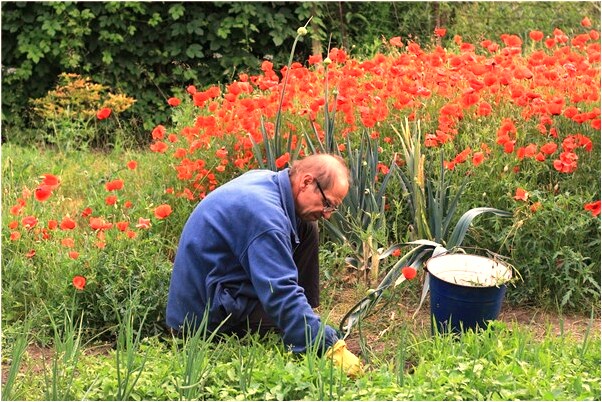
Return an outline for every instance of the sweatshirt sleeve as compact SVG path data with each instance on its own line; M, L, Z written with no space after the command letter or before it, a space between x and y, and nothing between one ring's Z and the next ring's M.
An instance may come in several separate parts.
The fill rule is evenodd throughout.
M322 326L320 318L313 311L306 298L302 287L298 286L298 272L292 256L293 252L290 237L277 230L270 230L253 239L249 245L241 263L247 270L260 301L264 309L283 332L283 339L286 346L290 347L292 351L298 353L305 352L308 344L318 341L322 342L322 351L333 345L337 340L336 330L326 325Z

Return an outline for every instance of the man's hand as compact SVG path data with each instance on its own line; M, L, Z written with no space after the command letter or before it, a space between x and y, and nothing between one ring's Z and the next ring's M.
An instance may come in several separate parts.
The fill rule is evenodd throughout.
M332 359L334 364L345 372L350 378L356 378L364 374L362 365L358 357L348 350L345 341L341 339L337 341L334 345L327 350L326 355L327 358Z

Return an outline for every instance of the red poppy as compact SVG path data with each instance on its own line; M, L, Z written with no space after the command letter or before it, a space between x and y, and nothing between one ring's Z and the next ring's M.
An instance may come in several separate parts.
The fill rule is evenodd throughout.
M63 230L70 230L74 229L77 225L75 221L69 217L64 217L62 221L61 220L60 229Z
M392 46L399 47L403 47L403 42L401 41L401 37L397 36L390 39L389 42Z
M165 134L166 134L166 128L162 125L157 125L153 130L151 134L153 139L163 139Z
M11 241L15 241L21 238L21 234L20 232L12 231L10 235L10 239Z
M588 17L584 17L581 22L581 25L584 27L591 27L592 24L591 23L590 19Z
M528 197L529 197L529 193L525 190L519 187L519 188L516 189L516 192L514 198L515 200L526 201L527 201Z
M446 35L446 28L435 28L434 31L435 36L440 37L442 37Z
M78 258L79 257L79 253L76 251L70 251L68 254L69 258L74 259L74 260Z
M179 98L175 97L172 97L168 99L168 104L173 107L175 107L179 106L181 102Z
M415 268L410 266L406 266L401 269L403 275L407 280L411 280L415 278L417 274L417 272Z
M480 152L475 152L473 155L472 162L475 167L479 166L484 160L484 153L479 151Z
M61 240L61 245L67 248L72 248L75 246L75 242L73 238L65 238Z
M128 230L126 233L127 237L131 239L134 239L137 235L137 233L131 230Z
M543 38L544 37L544 33L543 32L534 30L529 33L530 38L534 41L541 41Z
M150 145L150 147L151 151L159 153L164 153L168 149L168 145L165 143L161 141L157 141L157 142Z
M42 176L43 178L42 184L49 186L53 189L59 186L60 185L60 181L58 177L52 174L47 173Z
M18 221L11 221L8 225L9 229L16 229L18 226Z
M25 257L29 258L33 258L36 254L36 251L34 249L30 249L25 255Z
M115 205L117 202L117 196L113 195L112 195L105 197L105 203L108 205Z
M87 207L81 212L82 217L87 217L92 214L93 210L89 207Z
M137 162L133 160L127 162L127 168L131 170L135 170L137 167Z
M154 215L159 219L163 219L167 217L172 213L172 209L170 205L166 204L162 204L155 208Z
M100 121L101 120L108 118L111 114L112 110L109 108L101 108L97 113L97 117Z
M530 210L533 214L534 213L540 209L542 205L540 201L534 203L530 206Z
M94 230L104 230L112 228L112 224L107 222L102 218L98 217L91 217L89 221L89 226Z
M131 201L127 200L128 201L125 201L123 206L127 209L132 207L133 205Z
M28 229L30 229L36 226L38 222L37 218L33 216L27 216L23 218L21 222L24 227Z
M116 225L117 229L123 232L126 231L129 225L129 222L125 221L120 221L116 223Z
M140 217L137 224L136 225L137 228L145 229L149 229L151 226L151 224L150 219L147 219Z
M124 184L123 180L119 179L117 179L106 183L105 186L106 190L109 191L121 190L123 188Z
M49 220L47 225L48 229L53 230L57 228L58 226L58 221L57 221L53 219Z
M545 153L543 154L551 155L557 151L558 146L557 144L553 142L550 142L540 147L541 152Z
M290 155L289 152L286 152L286 153L277 158L275 162L276 162L276 167L279 169L281 169L286 166L290 159Z
M78 275L77 275L73 277L72 282L73 286L78 290L84 290L86 283L86 278L82 276Z
M52 189L50 186L46 185L41 185L41 186L35 189L34 194L36 199L41 202L48 200L52 194Z
M590 211L593 217L600 215L601 211L601 201L599 200L594 202L585 204L583 209Z

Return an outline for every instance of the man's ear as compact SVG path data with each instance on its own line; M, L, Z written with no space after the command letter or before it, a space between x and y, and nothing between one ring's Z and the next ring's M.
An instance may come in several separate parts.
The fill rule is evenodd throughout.
M314 180L314 177L310 174L305 174L302 176L301 183L301 189L303 190L309 186Z

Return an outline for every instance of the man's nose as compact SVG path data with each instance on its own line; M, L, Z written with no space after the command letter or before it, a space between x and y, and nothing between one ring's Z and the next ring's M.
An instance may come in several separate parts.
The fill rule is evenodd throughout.
M331 216L333 212L334 211L324 211L323 210L322 215L324 218L325 219L329 219Z

